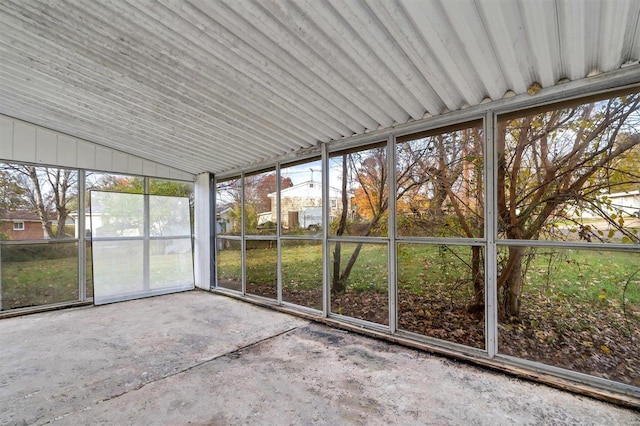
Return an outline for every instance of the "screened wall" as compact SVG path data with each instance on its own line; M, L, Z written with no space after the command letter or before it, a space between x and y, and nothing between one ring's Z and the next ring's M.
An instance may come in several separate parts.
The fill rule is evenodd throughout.
M347 323L474 357L494 359L606 388L636 394L640 391L640 204L640 93L630 90L519 111L488 110L470 118L407 132L390 132L384 139L365 138L342 148L338 142L322 146L321 156L274 164L269 168L220 176L216 181L216 287Z
M159 282L152 271L163 270L181 282L188 275L193 288L193 264L191 254L192 219L190 215L193 183L180 181L39 165L27 163L6 162L0 164L0 188L2 192L2 204L0 208L0 312L47 307L94 301L94 272L91 222L100 227L106 223L104 206L89 207L89 191L100 189L128 195L149 193L170 203L179 195L183 197L180 221L175 218L176 206L164 203L163 207L154 210L162 212L151 219L149 257L151 283ZM132 255L125 250L116 250L117 263L109 268L113 272L121 272L121 261L142 266L144 257ZM157 232L152 224L161 225L167 222L181 223L179 235L175 235L175 225L167 236ZM167 265L167 257L181 257L176 260ZM166 254L162 258L153 253Z

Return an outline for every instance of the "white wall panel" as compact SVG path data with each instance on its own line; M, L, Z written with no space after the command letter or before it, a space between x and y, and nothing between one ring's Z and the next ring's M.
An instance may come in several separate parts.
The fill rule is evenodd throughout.
M212 260L211 245L210 206L211 200L210 177L208 173L198 174L196 178L194 190L195 205L194 218L194 267L195 283L196 287L208 290L211 285L211 278L210 267Z
M34 163L36 160L36 127L22 122L14 123L13 159L17 161L30 162Z
M49 129L6 116L0 114L0 161L15 161L46 165L108 172L193 181L195 175L165 165L77 138Z
M98 146L95 146L95 169L102 170L114 170L112 163L112 150Z
M128 156L128 169L127 171L132 174L138 175L142 175L143 173L143 159L132 156Z
M77 140L77 159L78 167L86 169L96 169L95 158L95 145L88 142L81 140Z
M13 121L0 115L0 158L13 158Z
M69 167L77 167L77 143L76 139L66 135L60 134L58 136L58 149L57 160L55 164L62 166Z
M171 176L171 172L169 167L162 165L158 164L157 167L157 176L163 178L167 178L168 180Z
M157 176L157 167L156 163L147 160L143 160L142 168L143 170L143 175L148 176Z
M58 144L56 133L45 129L37 128L36 131L36 162L44 164L54 164L57 162Z
M128 159L126 154L115 151L114 150L112 158L112 171L126 173L128 172Z

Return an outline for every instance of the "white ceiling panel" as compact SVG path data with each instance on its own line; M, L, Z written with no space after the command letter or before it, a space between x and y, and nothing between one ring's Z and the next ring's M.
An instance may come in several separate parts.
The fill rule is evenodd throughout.
M59 131L190 173L229 171L325 143L451 112L527 91L534 82L546 89L568 79L573 81L636 64L640 58L639 0L400 0L125 0L3 0L0 4L0 113Z

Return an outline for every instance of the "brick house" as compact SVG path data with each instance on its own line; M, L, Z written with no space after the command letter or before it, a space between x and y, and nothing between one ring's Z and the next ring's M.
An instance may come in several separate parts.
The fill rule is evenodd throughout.
M10 240L40 240L49 238L44 230L37 214L27 211L20 210L16 211L5 211L0 213L0 232ZM51 225L55 225L56 221L50 221Z

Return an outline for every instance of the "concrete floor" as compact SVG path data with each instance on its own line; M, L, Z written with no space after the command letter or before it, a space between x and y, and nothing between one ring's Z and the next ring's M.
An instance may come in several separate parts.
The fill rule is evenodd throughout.
M335 329L214 294L196 291L96 307L59 311L0 320L0 425L44 424L207 424L442 424L499 425L528 424L640 425L640 413L523 381L392 344Z

